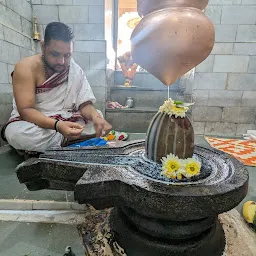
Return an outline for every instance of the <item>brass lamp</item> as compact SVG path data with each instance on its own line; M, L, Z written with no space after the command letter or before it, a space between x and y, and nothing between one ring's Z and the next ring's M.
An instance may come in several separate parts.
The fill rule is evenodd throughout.
M40 33L38 31L38 25L36 16L34 16L33 25L33 40L38 41L40 41L41 40L40 35Z

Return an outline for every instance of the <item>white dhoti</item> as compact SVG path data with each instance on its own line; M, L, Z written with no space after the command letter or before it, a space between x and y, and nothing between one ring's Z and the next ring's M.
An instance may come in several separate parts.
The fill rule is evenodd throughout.
M63 135L59 133L54 130L41 128L34 124L24 121L19 121L11 123L6 127L5 134L7 140L10 145L16 149L18 149L30 151L43 152L53 147L60 146L64 139ZM95 134L94 124L89 120L83 131L82 135L90 135Z
M35 109L50 117L58 115L65 119L68 119L79 114L79 106L84 103L90 101L95 104L96 100L89 84L81 68L71 59L68 81L56 87L44 92L38 93L36 95ZM16 121L7 125L5 132L5 136L9 144L16 149L21 150L43 152L52 147L60 146L64 138L61 134L51 129L43 129L32 123L24 121ZM83 134L95 134L94 126L92 122L87 120L86 124L83 119L78 120L76 121L84 126ZM10 120L19 117L19 115L14 99L13 101L13 109ZM57 74L52 75L45 83L50 81ZM101 116L102 116L102 112L98 111Z
M63 136L59 133L53 130L47 129L43 129L39 127L34 124L24 121L17 121L9 124L6 128L5 132L5 136L9 144L16 149L32 151L43 152L48 149L54 146L60 146L63 140Z

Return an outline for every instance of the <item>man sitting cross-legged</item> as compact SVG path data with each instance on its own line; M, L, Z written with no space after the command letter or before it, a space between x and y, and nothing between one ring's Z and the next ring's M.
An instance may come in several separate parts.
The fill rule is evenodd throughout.
M1 132L11 146L18 150L43 152L53 146L60 146L64 139L73 140L79 139L82 133L101 135L110 131L112 127L93 106L95 102L95 98L90 86L82 70L71 57L73 49L73 31L66 25L59 22L52 22L46 26L44 41L41 42L42 54L38 54L30 57L25 58L18 62L12 75L13 81L13 90L14 94L13 109L11 116L7 124Z

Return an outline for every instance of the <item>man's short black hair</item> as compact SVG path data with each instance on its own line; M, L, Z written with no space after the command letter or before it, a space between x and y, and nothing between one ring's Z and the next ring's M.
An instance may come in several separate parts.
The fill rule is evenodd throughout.
M64 41L65 42L69 42L73 40L74 36L73 32L71 28L65 24L60 22L52 22L48 24L45 30L45 34L44 39L45 44L47 44L49 43L51 39L56 40Z

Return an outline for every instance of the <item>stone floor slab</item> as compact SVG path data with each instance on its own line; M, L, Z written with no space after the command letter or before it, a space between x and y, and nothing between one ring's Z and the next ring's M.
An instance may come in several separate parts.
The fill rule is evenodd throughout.
M79 237L76 225L53 224L41 223L33 223L9 222L5 222L1 221L0 224L1 235L0 236L0 255L11 256L22 256L26 255L35 256L63 256L65 251L66 246L71 246L73 250L77 256L81 256L85 255L83 246L82 245L80 237Z

